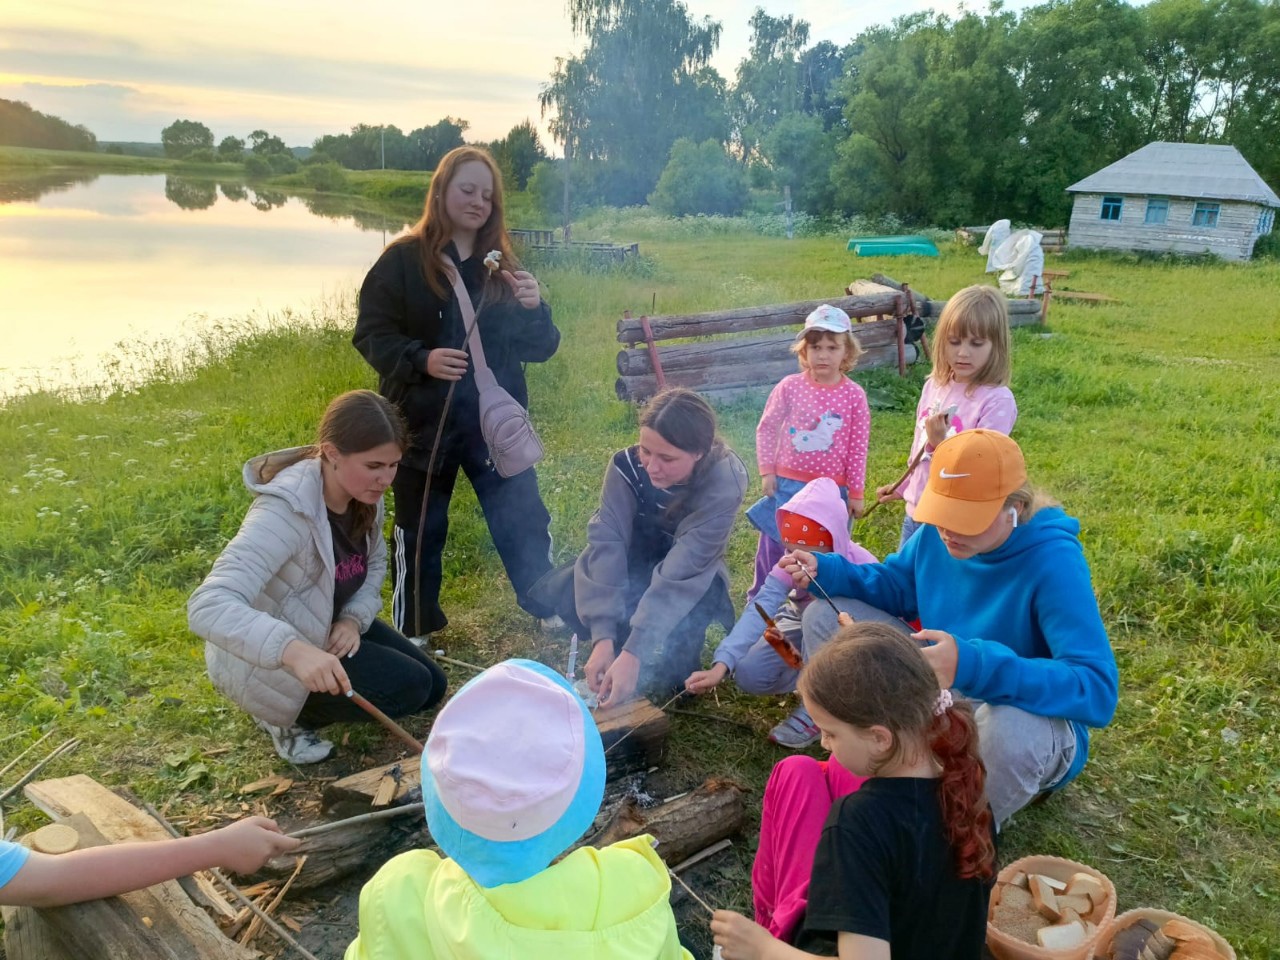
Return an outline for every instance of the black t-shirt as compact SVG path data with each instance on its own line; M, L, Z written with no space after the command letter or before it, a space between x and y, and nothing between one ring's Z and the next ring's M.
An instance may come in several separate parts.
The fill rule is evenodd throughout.
M327 510L332 537L335 567L333 622L336 622L342 610L365 582L367 574L367 542L363 537L358 545L351 535L352 513L349 508L346 513L339 515Z
M936 779L906 778L871 778L857 791L836 801L828 818L815 855L804 932L833 936L842 931L889 941L892 960L978 960L985 940L990 881L957 879L951 850L943 825Z

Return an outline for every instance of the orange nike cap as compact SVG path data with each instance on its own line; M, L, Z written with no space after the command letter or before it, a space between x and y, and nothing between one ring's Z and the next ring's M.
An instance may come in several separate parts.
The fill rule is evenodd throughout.
M1026 481L1025 463L1018 445L1005 434L985 429L963 430L940 444L933 452L928 482L914 511L913 519L966 536L977 535L989 528L1000 512L1008 495L1022 487Z

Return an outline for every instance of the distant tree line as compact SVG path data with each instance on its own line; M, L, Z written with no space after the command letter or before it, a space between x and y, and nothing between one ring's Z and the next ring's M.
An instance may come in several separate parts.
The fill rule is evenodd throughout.
M750 187L790 190L797 205L813 214L894 213L914 222L986 222L998 215L1055 225L1070 209L1064 187L1153 140L1233 143L1273 186L1280 182L1280 5L1272 0L1156 0L1138 8L1120 0L1054 0L1014 15L995 4L985 13L917 13L865 31L841 48L827 41L810 45L808 23L758 10L750 17L751 45L731 84L708 65L721 34L718 22L693 19L680 0L567 0L573 28L586 42L581 54L559 60L540 97L542 111L568 159L574 202L625 205L649 201L673 213L741 210ZM563 180L563 162L537 170L534 184L550 207Z
M33 109L25 102L0 99L0 145L59 150L95 151L97 146L96 136L82 125L73 125L58 117L47 115Z

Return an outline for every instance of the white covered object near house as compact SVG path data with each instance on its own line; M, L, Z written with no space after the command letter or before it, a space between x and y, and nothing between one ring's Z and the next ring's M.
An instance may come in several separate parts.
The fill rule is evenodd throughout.
M1023 229L1012 232L988 257L988 271L1000 271L999 284L1002 291L1011 296L1028 296L1033 288L1040 289L1043 284L1044 254L1040 244L1043 235L1035 230Z
M1011 222L1007 219L996 220L987 230L982 243L979 249L979 253L988 257L986 272L996 272L997 268L993 266L993 259L995 252L1011 234Z

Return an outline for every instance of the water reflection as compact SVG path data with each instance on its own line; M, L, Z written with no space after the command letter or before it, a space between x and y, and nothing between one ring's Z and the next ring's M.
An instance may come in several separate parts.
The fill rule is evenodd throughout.
M212 181L196 180L171 174L166 176L165 185L165 197L179 207L188 210L203 210L213 206L217 201L217 184Z
M22 174L0 178L0 204L24 201L34 201L48 193L69 190L79 184L91 183L98 178L98 173L66 172L43 172Z
M63 173L0 179L0 309L6 349L0 356L0 398L37 386L51 387L135 376L112 365L112 357L148 355L147 344L203 336L212 328L253 316L261 323L272 323L289 311L344 326L353 323L353 291L387 242L406 228L408 219L363 208L350 198L314 196L303 199L233 181L170 176Z

